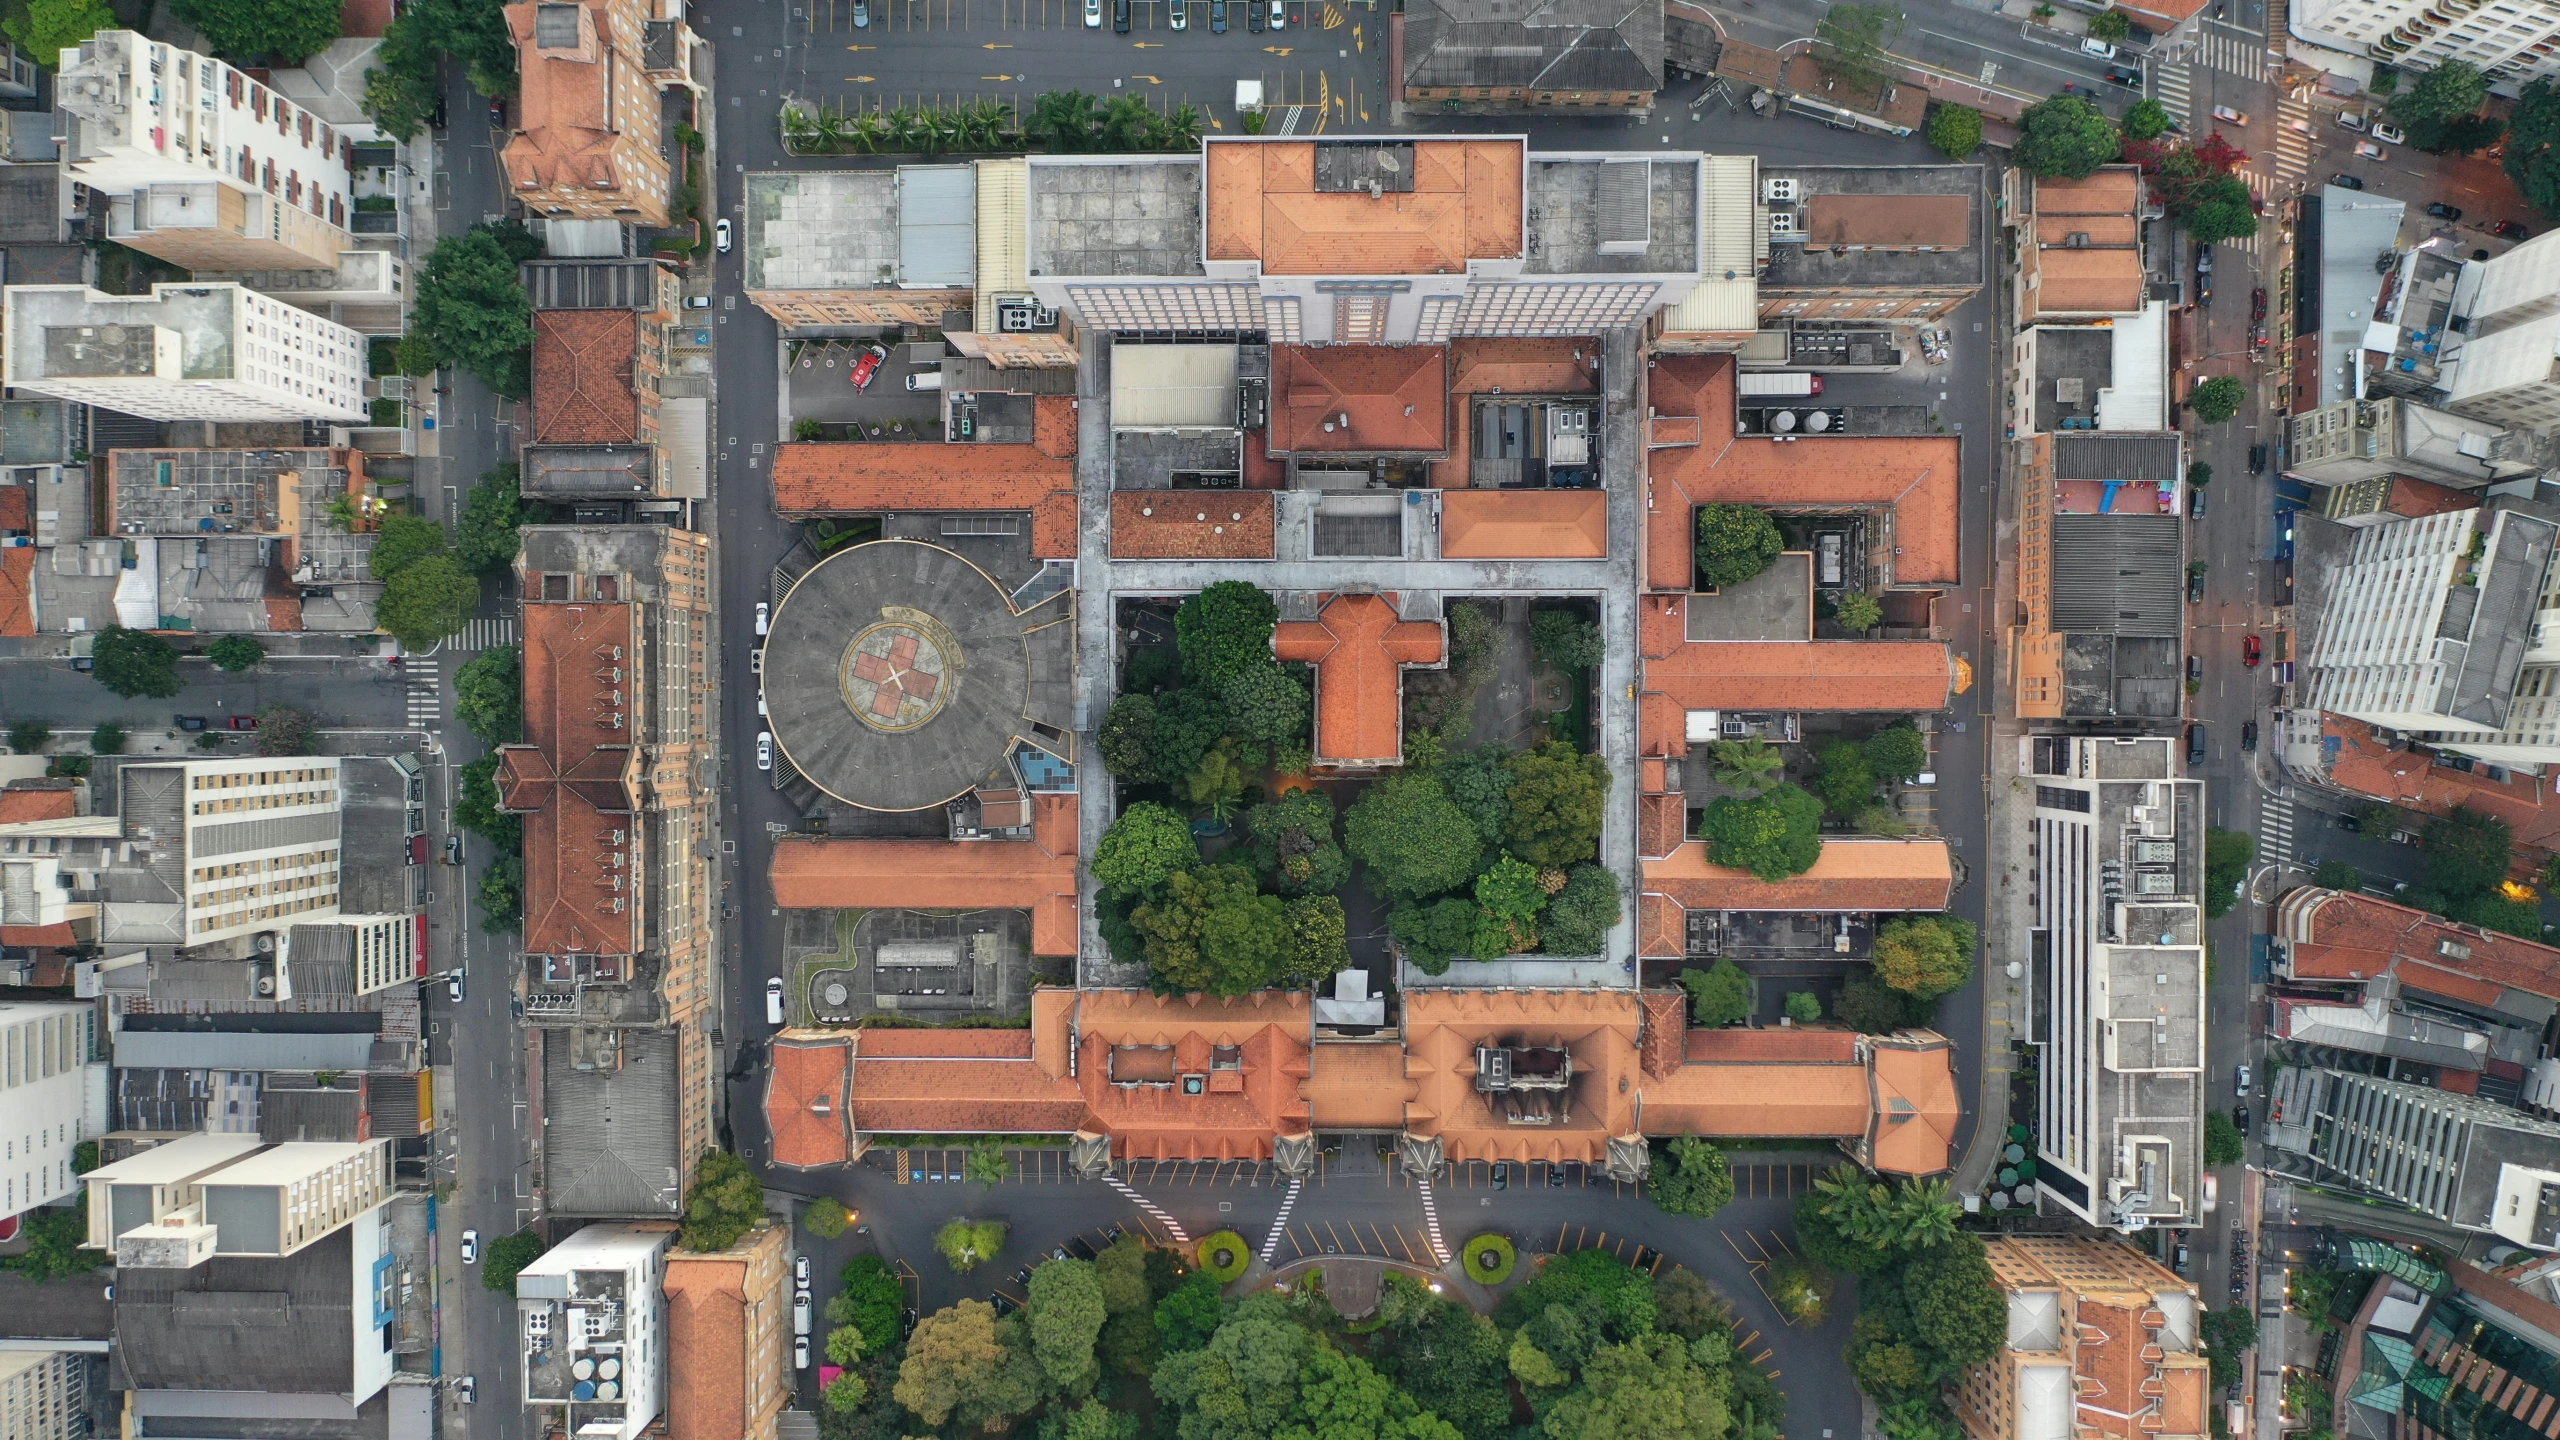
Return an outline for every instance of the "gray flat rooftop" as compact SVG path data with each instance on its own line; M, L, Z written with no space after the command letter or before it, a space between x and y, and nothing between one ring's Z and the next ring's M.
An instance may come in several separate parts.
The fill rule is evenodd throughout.
M755 174L747 177L744 255L748 290L873 289L895 286L901 247L895 170Z
M2113 384L2114 330L2100 327L2041 327L2037 334L2033 403L2036 429L2041 432L2059 432L2064 418L2096 419L2101 392Z
M1839 286L1851 291L1905 288L1948 289L1985 284L1989 257L1981 239L1981 206L1970 211L1967 242L1961 249L1921 250L1850 249L1840 253L1806 244L1774 243L1769 246L1770 262L1761 282L1763 290ZM1978 165L1762 167L1762 180L1793 178L1806 202L1823 195L1870 197L1982 195L1983 171Z
M1634 156L1561 160L1531 155L1527 175L1529 274L1629 273L1695 273L1699 263L1700 164L1695 158Z
M2052 446L2055 480L2132 481L2164 485L2180 483L2180 437L2175 433L2148 434L2136 432L2104 433L2066 432L2056 434Z
M308 529L321 517L300 507L326 507L329 497L347 490L348 472L327 449L195 449L115 450L110 457L114 499L113 523L119 529L139 522L145 535L230 532L274 533L282 529L284 502L289 499ZM299 493L287 495L286 475L294 476Z
M2060 632L2104 632L2119 636L2176 637L2184 632L2183 518L2173 514L2063 514L2052 515L2052 626Z
M2077 718L2113 717L2176 720L2183 711L2182 647L2178 638L2124 637L2101 633L2074 633L2065 635L2064 662L2065 714Z
M1037 156L1029 162L1029 274L1034 277L1121 277L1202 275L1202 162L1191 157L1095 159Z
M1757 577L1685 606L1686 638L1691 641L1808 641L1813 634L1812 556L1806 552L1784 552Z

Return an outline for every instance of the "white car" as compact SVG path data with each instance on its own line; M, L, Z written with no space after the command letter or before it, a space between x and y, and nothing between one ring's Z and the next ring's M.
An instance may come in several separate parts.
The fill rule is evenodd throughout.
M768 1023L778 1027L784 1023L785 1015L784 999L785 995L783 980L779 977L773 977L768 980L765 994ZM801 1283L805 1289L805 1277Z
M2355 147L2355 152L2358 156L2369 160L2380 161L2387 158L2387 152L2381 146L2369 140L2360 142Z
M2112 60L2116 58L2117 51L2115 46L2107 42L2093 38L2084 38L2079 48L2083 54L2103 60Z
M805 1369L809 1366L811 1355L810 1341L808 1335L795 1336L793 1349L794 1369Z
M758 602L755 611L755 625L756 633L760 638L769 634L769 606L767 602Z
M714 232L716 250L723 255L732 249L733 233L731 222L724 217L715 223Z
M2386 144L2398 144L2405 143L2405 133L2396 126L2376 122L2370 129L2370 133L2374 140Z
M2229 124L2245 126L2250 122L2246 113L2226 105L2217 105L2212 108L2213 117L2218 121Z
M1275 33L1285 29L1286 23L1284 0L1270 0L1269 11L1269 29Z
M808 1257L803 1254L795 1256L794 1263L795 1288L801 1291L806 1291L810 1288L811 1278L811 1265ZM778 986L780 981L776 979L773 983Z
M451 1002L460 1003L465 997L465 977L463 969L457 967L448 973L448 995Z
M476 1404L476 1377L468 1374L459 1378L458 1391L463 1404Z
M1100 28L1103 23L1103 11L1102 0L1085 0L1084 23L1087 28Z
M770 771L773 763L773 741L770 731L760 732L757 743L757 754L758 766L760 770Z
M461 1235L461 1260L466 1266L475 1264L478 1256L478 1234L476 1229L466 1229Z

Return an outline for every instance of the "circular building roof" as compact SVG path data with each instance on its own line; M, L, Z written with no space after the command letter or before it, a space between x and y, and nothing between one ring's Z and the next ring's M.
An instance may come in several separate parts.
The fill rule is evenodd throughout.
M848 804L881 811L909 811L940 805L989 780L1010 783L1005 757L1050 699L1034 692L1060 668L1046 651L1068 645L1062 607L1044 606L1019 615L996 582L970 562L938 545L888 539L854 546L822 561L791 587L771 617L762 678L769 727L789 763L824 792Z

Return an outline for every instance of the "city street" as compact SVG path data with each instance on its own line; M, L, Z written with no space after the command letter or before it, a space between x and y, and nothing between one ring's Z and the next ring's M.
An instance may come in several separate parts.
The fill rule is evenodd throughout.
M177 715L205 717L210 729L226 730L231 717L253 715L267 704L287 705L307 713L320 729L398 730L405 728L409 681L402 668L366 655L272 658L246 672L224 672L201 658L181 659L178 672L186 688L170 699L125 699L104 688L92 674L74 670L65 659L0 658L0 694L6 694L8 716L42 719L61 732L83 732L111 720L135 735L174 728Z

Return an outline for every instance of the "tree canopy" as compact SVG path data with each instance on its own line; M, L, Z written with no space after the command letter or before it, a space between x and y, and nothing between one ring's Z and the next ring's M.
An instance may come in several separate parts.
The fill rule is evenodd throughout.
M2543 77L2524 86L2509 118L2504 168L2528 203L2548 218L2560 218L2560 84Z
M1734 1184L1724 1152L1710 1142L1697 1136L1679 1136L1668 1141L1654 1159L1645 1183L1647 1193L1657 1206L1667 1212L1701 1219L1711 1217L1734 1199Z
M1401 772L1371 786L1351 808L1344 820L1344 847L1368 869L1368 885L1373 892L1393 898L1418 898L1439 894L1472 882L1483 852L1474 823L1452 802L1436 776Z
M1939 103L1931 106L1925 135L1931 145L1951 160L1963 161L1981 146L1984 133L1983 114L1972 107L1949 103Z
M1274 664L1271 639L1277 620L1277 603L1263 590L1247 581L1219 581L1186 599L1176 611L1175 629L1185 674L1193 682L1216 690L1241 671Z
M2013 152L2013 161L2038 176L2084 179L2117 156L2119 140L2113 123L2094 105L2078 95L2056 95L2027 109L2019 119L2020 138Z
M1970 979L1977 942L1976 927L1961 918L1947 915L1902 917L1885 923L1877 932L1873 953L1876 976L1891 988L1921 999L1932 999L1958 990Z
M1219 864L1168 873L1163 898L1136 907L1129 921L1144 939L1147 961L1158 985L1178 992L1201 991L1219 995L1241 995L1267 986L1287 970L1295 947L1287 909L1280 897L1259 894L1251 872L1238 865Z
M376 622L407 650L419 652L460 631L477 606L481 583L449 555L436 554L405 567L386 583L376 608Z
M1926 741L1917 728L1907 723L1897 723L1876 731L1863 742L1864 755L1876 775L1892 779L1910 779L1929 769L1929 753Z
M1336 838L1336 811L1331 795L1310 787L1292 791L1246 812L1245 828L1251 865L1266 885L1285 896L1338 891L1348 878L1349 859Z
M177 651L166 639L149 632L112 624L99 631L92 650L93 677L110 691L126 698L167 698L177 695L184 686L176 669Z
M1567 741L1550 741L1510 759L1512 781L1507 797L1509 810L1504 830L1512 852L1537 865L1567 865L1595 858L1609 782L1608 766L1598 755L1581 753Z
M2244 883L2255 852L2255 838L2247 832L2228 831L2208 826L2206 838L2206 858L2204 906L2209 917L2218 917L2226 913L2237 903L2240 886Z
M1064 1394L1089 1394L1099 1376L1094 1349L1107 1316L1102 1287L1093 1264L1082 1259L1049 1259L1033 1270L1028 1287L1027 1324L1033 1356L1051 1385Z
M1713 863L1747 870L1765 881L1783 879L1809 871L1822 854L1819 827L1823 804L1801 788L1783 783L1756 797L1727 795L1710 802L1703 815L1699 834L1709 842L1709 858Z
M518 529L530 507L520 496L520 467L516 461L501 462L477 481L466 499L458 524L454 550L465 566L479 574L496 574L512 568L520 546Z
M2513 856L2512 829L2505 820L2463 806L2429 822L2420 832L2419 848L2426 887L2457 903L2494 890L2507 879Z
M1693 1021L1699 1026L1710 1027L1732 1024L1749 1016L1753 1000L1750 978L1728 958L1722 958L1709 968L1691 968L1681 972L1680 981L1691 997Z
M1587 670L1601 663L1606 651L1605 639L1599 627L1575 611L1548 609L1533 612L1531 616L1531 648L1538 658L1560 669L1570 671Z
M530 300L519 279L519 261L489 226L440 240L417 272L411 332L425 336L441 365L467 370L502 395L522 399L529 391L532 328Z
M1902 9L1889 3L1858 3L1854 0L1831 4L1816 24L1811 54L1825 75L1855 90L1877 91L1894 78L1899 65L1888 52L1905 25Z
M1157 893L1172 874L1198 865L1201 856L1187 820L1166 806L1142 800L1124 810L1098 843L1091 868L1098 882L1129 896Z
M1607 932L1621 919L1622 905L1618 884L1610 871L1597 864L1576 865L1568 873L1566 886L1550 899L1540 921L1543 947L1550 954L1572 956L1601 954Z
M1718 503L1701 506L1697 512L1695 559L1702 585L1719 589L1744 583L1762 573L1785 547L1783 537L1768 512L1757 506Z
M396 513L386 517L377 527L369 559L372 576L376 581L386 581L418 562L448 552L448 538L442 525L422 515Z
M49 70L58 66L61 51L86 43L98 30L119 28L120 22L111 8L101 0L30 0L23 10L8 14L0 27L27 57Z
M482 1253L480 1265L481 1279L486 1289L504 1294L512 1294L517 1275L524 1267L540 1257L549 1247L536 1231L525 1229L499 1238L488 1243Z
M292 66L328 47L341 33L341 6L331 0L175 0L173 10L177 17L198 31L211 53L237 64L276 63Z
M262 662L266 655L265 648L255 639L246 635L224 635L212 641L206 648L206 657L218 668L227 672L235 672L249 669Z
M2455 58L2443 60L2418 75L2415 81L2386 102L2384 109L2408 137L2408 143L2422 150L2436 151L2459 122L2478 114L2488 101L2488 81L2477 65Z
M693 1185L687 1195L678 1240L689 1251L704 1253L728 1249L765 1217L762 1186L745 1161L730 1152L714 1150L704 1154Z
M2189 396L2189 407L2199 422L2207 424L2227 423L2237 415L2246 398L2245 388L2239 379L2228 376L2216 376L2208 379L2196 386Z
M523 705L521 647L507 644L481 652L457 669L454 682L454 712L467 729L489 747L514 743L522 738Z

